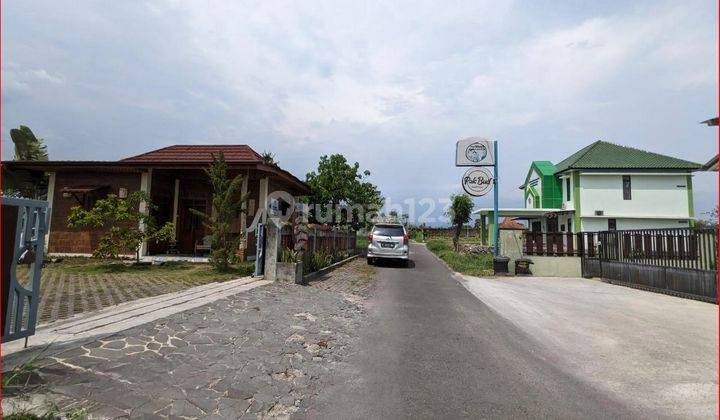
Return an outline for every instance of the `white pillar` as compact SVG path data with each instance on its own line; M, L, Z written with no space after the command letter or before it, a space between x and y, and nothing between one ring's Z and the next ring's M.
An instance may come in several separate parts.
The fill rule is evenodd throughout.
M141 173L141 181L140 190L146 192L149 196L151 193L152 169L148 169L148 171ZM142 241L140 249L140 256L146 256L148 252L148 246L147 241ZM140 213L149 214L149 209L147 203L141 201L139 209ZM144 223L141 221L139 226L141 230L145 229Z
M47 199L49 206L47 217L48 218L47 225L47 232L45 238L45 252L48 252L49 248L49 244L50 232L52 217L52 212L54 205L55 184L56 180L56 172L48 172L48 188Z
M262 222L265 223L267 219L268 202L267 204L269 184L269 177L265 177L260 179L259 186L259 194L258 211L262 211Z
M180 181L179 179L175 179L174 191L173 206L173 219L172 217L173 224L177 225L178 210L179 202L179 195Z
M268 219L266 226L265 246L264 253L265 257L264 278L266 280L274 281L276 278L277 263L280 257L281 231L281 223L279 218L273 217Z

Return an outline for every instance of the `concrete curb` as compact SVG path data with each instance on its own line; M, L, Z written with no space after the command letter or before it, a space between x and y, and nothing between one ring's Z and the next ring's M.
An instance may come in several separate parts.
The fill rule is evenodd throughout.
M359 257L359 253L354 255L347 258L315 272L308 274L302 277L305 284L310 281L318 278L325 274L326 274L356 258Z

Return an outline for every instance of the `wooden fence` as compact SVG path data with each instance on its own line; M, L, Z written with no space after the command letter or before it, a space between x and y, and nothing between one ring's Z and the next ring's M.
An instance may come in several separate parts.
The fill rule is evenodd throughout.
M581 232L577 233L567 232L543 232L523 231L523 251L525 255L552 256L582 256L587 255L593 257L599 252L598 232Z
M356 243L357 235L356 231L331 227L326 225L308 225L308 241L306 247L307 252L315 252L320 251L328 253L337 252L344 252L355 253L357 247ZM292 248L295 241L293 235L292 226L287 225L282 228L281 235L281 244L282 248Z

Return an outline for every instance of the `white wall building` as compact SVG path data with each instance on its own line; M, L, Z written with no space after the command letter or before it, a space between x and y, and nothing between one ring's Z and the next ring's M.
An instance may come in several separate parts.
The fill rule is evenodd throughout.
M525 209L500 209L499 216L508 216L526 219L531 230L547 232L585 232L615 230L688 227L694 224L692 172L701 168L701 164L598 140L555 165L548 161L533 161L524 183L520 188L524 194ZM475 212L487 226L492 222L492 209L481 209Z

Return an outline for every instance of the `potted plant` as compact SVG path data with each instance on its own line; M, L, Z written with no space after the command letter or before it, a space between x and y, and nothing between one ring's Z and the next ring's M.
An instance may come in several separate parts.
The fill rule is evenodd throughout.
M293 282L297 284L303 284L303 265L300 252L288 248L284 248L281 254L281 261L278 262L276 266L276 279L279 281Z

